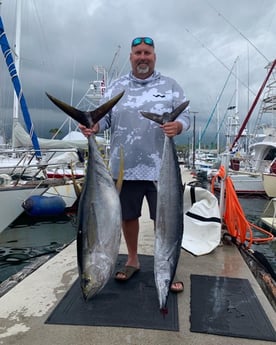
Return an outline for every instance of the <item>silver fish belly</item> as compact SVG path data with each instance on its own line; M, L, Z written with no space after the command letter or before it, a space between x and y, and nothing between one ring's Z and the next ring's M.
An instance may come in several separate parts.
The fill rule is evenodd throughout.
M183 233L183 193L184 189L182 183L180 170L177 158L175 146L173 140L166 136L165 139L159 180L157 186L157 206L156 227L154 257L154 273L160 308L164 312L166 308L168 296L175 273L181 249L181 244Z
M170 289L176 270L181 249L181 245L183 233L183 198L184 188L182 183L181 174L178 162L178 158L176 152L175 144L172 138L165 136L162 159L161 163L159 180L157 186L157 201L154 258L154 273L159 302L160 310L165 314L167 311L167 301ZM141 111L140 113L145 117L162 125L167 122L175 120L189 105L189 100L182 103L170 113L159 114Z
M91 298L104 287L112 274L114 270L119 250L121 234L121 209L119 197L116 187L99 151L94 136L88 137L88 157L87 172L78 207L77 259L82 291L85 299ZM96 123L111 110L124 95L124 90L122 92L92 111L81 111L46 93L48 97L54 104L71 117L86 127L90 127Z
M110 174L97 147L97 145L93 137L88 137L89 153L86 178L79 204L78 213L77 253L79 273L83 295L85 299L89 299L99 292L107 283L114 271L119 250L121 235L121 208L118 193Z

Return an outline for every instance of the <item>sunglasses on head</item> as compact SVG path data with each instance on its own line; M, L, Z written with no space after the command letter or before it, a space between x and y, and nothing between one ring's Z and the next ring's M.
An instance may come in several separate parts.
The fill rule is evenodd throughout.
M131 46L134 47L141 44L143 42L148 45L154 47L154 43L153 39L152 39L149 37L138 37L134 39L133 40Z

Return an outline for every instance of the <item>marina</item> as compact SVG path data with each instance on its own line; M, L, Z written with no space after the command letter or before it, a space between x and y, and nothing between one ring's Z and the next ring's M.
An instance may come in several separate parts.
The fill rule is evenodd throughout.
M14 49L9 47L1 19L1 47L15 88L14 111L20 103L27 132L18 122L18 113L13 117L12 152L1 150L0 184L1 214L0 241L0 345L27 344L52 345L105 344L133 344L245 345L276 344L276 253L275 228L276 204L272 166L275 161L275 127L262 125L263 114L275 114L275 82L276 60L267 61L267 75L241 127L238 122L238 102L232 107L228 104L227 110L233 110L232 118L235 127L226 147L227 162L224 176L223 154L219 155L219 140L216 153L196 151L194 134L193 145L192 170L179 163L173 139L166 136L159 180L156 225L155 230L145 202L140 219L139 246L138 250L141 267L135 267L135 274L127 281L114 279L116 273L120 272L125 264L128 251L125 241L121 234L121 207L116 188L106 163L110 147L110 134L107 130L102 137L88 136L88 142L80 132L72 131L61 140L37 138L25 101L19 80L19 42L17 37ZM125 91L96 110L116 68L119 45L107 74L105 67L96 67L97 80L89 84L89 105L82 109L80 103L75 108L46 93L53 103L72 117L78 123L93 125L112 108ZM245 166L245 157L241 155L246 145L237 144L247 133L247 123L265 87L262 103L257 118L257 129L263 131L262 135L254 130L249 157L249 166ZM195 171L205 175L214 173L221 193L217 196L207 181L200 181ZM176 293L170 288L173 280L184 283L184 291ZM59 97L58 73L49 91ZM26 155L27 164L21 163L22 147L33 147ZM147 44L155 47L151 38L144 37L133 40ZM172 114L183 109L172 105ZM225 84L232 75L239 81L232 68ZM21 0L17 15L17 25L20 20ZM219 97L208 121L208 125L219 101ZM160 116L152 115L160 125ZM70 100L73 104L73 81ZM148 119L150 113L140 111ZM18 167L22 168L19 174L14 173ZM52 128L56 135L60 129ZM26 171L33 168L31 176ZM11 162L5 166L7 157ZM124 169L120 166L120 176Z
M22 238L9 244L14 248L21 245L25 248L35 246L40 248L44 245L46 250L51 242L52 249L59 248L54 256L50 257L39 267L3 295L0 299L0 344L13 344L20 340L20 344L38 343L43 345L54 344L118 344L126 342L130 344L177 344L181 342L196 345L203 344L238 344L272 344L276 341L218 335L191 331L191 280L194 275L203 275L244 279L248 280L272 325L276 329L275 311L238 249L233 243L222 244L217 247L208 255L196 256L182 249L176 275L178 279L183 280L185 285L184 292L177 296L179 331L168 331L135 327L112 327L63 324L50 324L47 320L70 290L78 275L75 237L76 225L72 216L59 221L26 225L18 224L1 233L2 244L8 245L12 238L16 239L15 233L20 234ZM153 256L154 233L146 205L142 214L139 254ZM251 221L257 221L268 201L267 199L240 199L246 213ZM275 269L275 242L264 245L269 247L265 252ZM127 252L123 238L120 247L120 256ZM190 171L184 171L184 177L186 181L192 181ZM55 248L54 243L60 243ZM263 245L257 245L258 250ZM157 307L156 313L160 313Z
M0 233L19 216L24 211L31 213L34 206L40 208L41 202L47 200L48 205L49 214L55 212L56 200L61 206L60 211L62 212L66 206L67 202L72 202L71 197L74 192L72 181L64 175L60 178L51 177L47 176L46 167L53 167L49 160L55 156L61 154L56 145L52 145L47 151L41 149L28 108L27 103L21 85L19 74L20 60L19 62L20 50L19 52L21 33L21 1L17 3L16 44L15 59L3 25L2 17L0 17L0 44L3 55L11 80L14 89L12 126L11 127L12 137L11 144L2 143L5 148L1 149L0 170L0 197L2 201L0 215L1 220ZM24 140L20 143L16 143L15 134L15 126L22 128L19 124L19 107L20 107L27 130L26 135L29 140ZM61 169L71 164L69 158L65 163L58 165ZM67 145L67 155L70 151L75 153L76 149L72 144L69 149ZM59 187L65 199L59 196ZM46 194L52 195L47 199ZM0 8L2 7L2 3L0 3ZM34 199L39 202L33 202ZM69 192L68 196L65 191Z

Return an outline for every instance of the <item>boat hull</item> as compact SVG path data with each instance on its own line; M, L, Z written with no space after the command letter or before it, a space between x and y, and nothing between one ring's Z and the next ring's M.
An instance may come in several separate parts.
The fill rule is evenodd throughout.
M276 174L274 173L263 173L262 176L265 193L267 194L267 196L271 198L275 198L276 196Z
M24 210L22 206L23 201L27 199L31 195L42 195L49 187L44 186L34 189L34 187L20 187L12 188L14 187L9 188L9 187L0 189L0 198L1 202L0 213L0 217L1 221L0 226L0 233L6 229L16 218L22 214Z
M238 195L266 195L262 178L263 177L259 174L233 174L229 173L229 175L233 183L235 190ZM216 190L220 190L220 183L216 183L215 188Z

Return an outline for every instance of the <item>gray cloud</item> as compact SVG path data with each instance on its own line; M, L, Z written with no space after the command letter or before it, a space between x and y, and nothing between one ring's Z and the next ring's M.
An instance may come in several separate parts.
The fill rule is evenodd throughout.
M117 72L126 73L129 69L128 60L131 40L136 36L150 35L155 40L157 56L157 69L163 73L174 77L182 86L191 102L191 110L197 112L197 127L204 129L220 96L219 107L222 118L231 100L236 86L235 75L229 76L235 60L238 56L237 70L233 71L239 78L239 114L242 121L265 77L267 60L275 60L275 40L276 24L275 20L276 4L274 0L242 0L238 1L216 0L173 1L141 0L134 1L124 0L83 0L79 1L67 0L29 0L22 3L21 79L25 96L38 133L60 125L66 117L53 107L45 96L45 90L70 103L72 85L74 81L73 105L76 105L87 90L91 81L97 77L93 66L100 65L109 69L116 53L117 58L110 74ZM0 80L2 96L0 96L1 110L0 118L4 124L8 122L12 104L12 87L2 58ZM15 25L15 0L3 0L1 13L10 44L14 45ZM214 132L217 126L215 116L206 132Z

